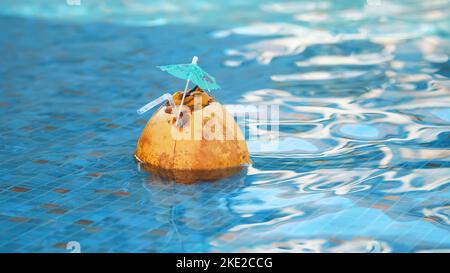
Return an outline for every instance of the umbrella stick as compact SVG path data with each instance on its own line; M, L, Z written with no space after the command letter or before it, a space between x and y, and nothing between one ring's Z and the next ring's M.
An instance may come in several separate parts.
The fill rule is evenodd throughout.
M180 108L178 109L178 113L176 119L177 117L177 125L179 120L179 119L182 108L186 94L189 85L190 79L190 74L189 76L186 83L183 94L182 99L180 104ZM198 58L197 56L194 56L191 63L193 64L197 64Z
M178 108L177 121L177 125L178 123L178 119L179 119L182 108L184 101L186 93L187 90L189 85L190 79L189 77L188 79L185 86L182 98L179 109Z

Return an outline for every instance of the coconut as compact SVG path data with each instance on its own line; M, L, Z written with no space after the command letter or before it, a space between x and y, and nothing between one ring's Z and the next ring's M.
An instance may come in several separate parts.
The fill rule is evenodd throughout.
M146 169L161 176L167 173L168 178L178 181L184 178L191 182L195 180L210 180L224 177L232 174L246 164L251 163L243 134L233 117L224 107L200 88L196 87L187 93L178 123L176 117L177 111L168 105L159 109L150 119L146 125L138 141L135 156L139 162L147 165ZM180 105L183 92L176 92L173 96L175 104Z

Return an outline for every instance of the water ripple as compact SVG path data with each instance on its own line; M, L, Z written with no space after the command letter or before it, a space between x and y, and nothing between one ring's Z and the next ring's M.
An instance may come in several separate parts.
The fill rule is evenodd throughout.
M156 0L149 3L139 0L83 1L81 7L70 7L63 1L18 1L5 1L1 12L0 48L5 52L0 64L2 97L0 103L2 164L0 227L15 235L8 245L20 245L26 250L55 252L53 246L75 234L81 235L83 247L91 251L200 252L204 251L293 252L444 252L450 250L450 78L450 1L280 1L185 1L177 3ZM201 64L216 77L224 88L214 93L215 98L235 110L258 104L275 104L279 106L279 138L275 146L263 139L248 140L248 145L253 164L234 176L211 183L178 185L139 171L132 157L136 141L146 120L135 118L134 109L163 90L174 90L180 83L151 68L157 65L185 60L193 53L200 55ZM271 136L267 121L249 118L240 125L248 132L260 131L263 136ZM90 219L92 225L81 231L72 224L81 219ZM15 234L10 219L23 220L14 224ZM50 210L53 202L61 208Z

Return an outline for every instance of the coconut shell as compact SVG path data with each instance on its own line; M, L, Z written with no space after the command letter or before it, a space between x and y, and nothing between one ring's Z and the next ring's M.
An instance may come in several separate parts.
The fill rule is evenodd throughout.
M192 173L206 173L203 171L237 169L244 164L250 163L249 154L243 134L233 118L220 103L213 101L200 93L201 97L201 105L195 109L191 109L194 105L192 96L187 97L188 106L183 107L181 125L176 123L175 114L163 107L152 116L146 125L138 141L135 156L141 163L148 164L150 169L160 169L159 174L166 169L168 174L181 171L192 171ZM174 99L180 96L175 93Z

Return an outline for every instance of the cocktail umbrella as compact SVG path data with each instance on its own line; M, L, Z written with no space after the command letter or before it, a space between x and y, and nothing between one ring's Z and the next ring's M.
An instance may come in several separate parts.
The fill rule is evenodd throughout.
M160 69L176 77L186 80L186 84L184 90L180 106L178 110L177 116L177 120L179 118L189 84L189 82L192 82L201 88L209 91L220 88L215 79L205 71L198 65L197 66L198 57L194 56L190 64L179 64L173 65L159 66Z
M168 65L164 66L159 66L160 69L176 77L186 80L186 84L184 90L180 106L178 110L177 117L177 122L180 115L181 111L188 88L190 82L192 82L201 88L209 91L220 88L215 79L205 71L198 65L197 66L198 57L194 56L191 63L185 64ZM144 106L138 110L138 114L142 114L149 110L158 104L162 103L166 98L172 106L173 109L175 109L173 101L171 97L169 99L169 94L164 94L164 95L149 103Z

